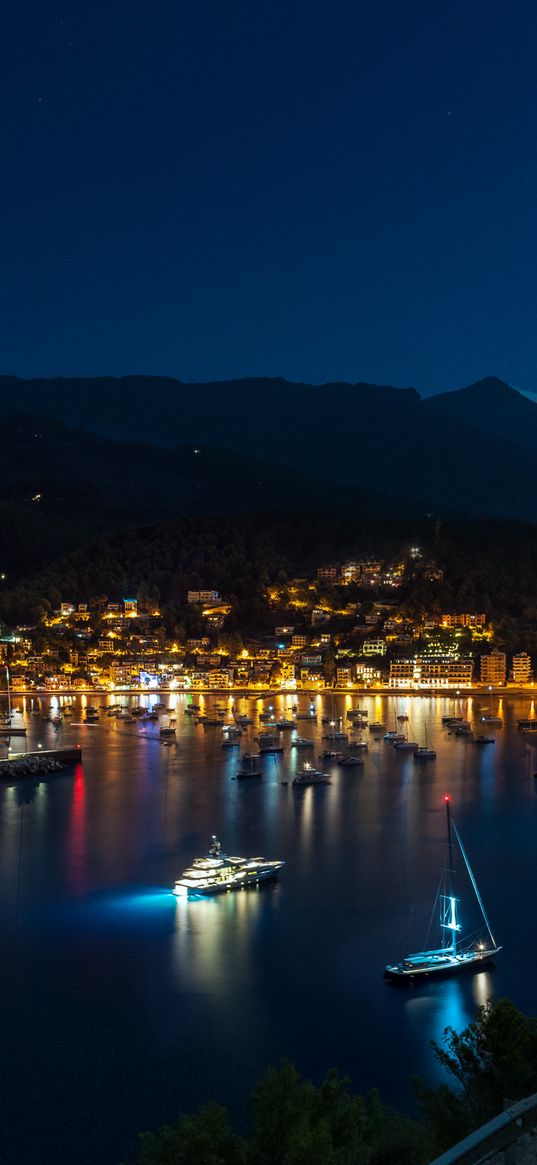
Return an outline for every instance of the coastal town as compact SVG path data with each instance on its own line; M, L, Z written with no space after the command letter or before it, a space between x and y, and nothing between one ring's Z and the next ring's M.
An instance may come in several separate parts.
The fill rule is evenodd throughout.
M34 625L5 626L0 623L0 664L9 671L12 691L229 690L398 690L410 692L465 691L480 688L498 691L533 689L533 664L529 650L508 650L487 610L440 610L436 602L420 612L408 608L408 578L428 584L442 582L443 566L413 546L393 560L365 558L319 564L314 577L281 578L264 588L265 627L257 634L237 621L234 598L210 587L193 589L178 597L171 631L169 613L143 593L132 596L104 596L75 603L65 596L55 608L50 603Z

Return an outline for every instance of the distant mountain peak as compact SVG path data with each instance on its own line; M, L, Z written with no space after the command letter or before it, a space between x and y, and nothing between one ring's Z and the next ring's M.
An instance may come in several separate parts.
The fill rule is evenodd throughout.
M495 408L502 407L513 410L513 417L516 418L521 408L527 410L532 407L534 403L525 393L494 376L488 376L462 388L432 396L423 402L425 406L432 409L453 412L461 407L483 409L491 406Z

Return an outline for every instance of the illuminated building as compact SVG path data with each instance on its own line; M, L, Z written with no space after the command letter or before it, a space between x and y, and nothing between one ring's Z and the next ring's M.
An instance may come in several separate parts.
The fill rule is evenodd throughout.
M423 687L446 687L453 688L470 686L472 682L473 668L473 662L471 658L455 659L440 660L436 659L422 659L418 661L419 671L418 686Z
M458 626L462 626L470 628L484 627L486 622L486 617L484 613L464 613L460 614L442 614L442 626L451 628Z
M212 590L189 590L187 593L187 603L192 604L219 603L221 600L219 592Z
M377 654L384 655L386 654L387 646L385 640L380 638L365 640L362 646L362 652L364 656L377 655Z
M480 655L480 679L482 683L494 686L504 686L506 678L506 654L495 648L489 655Z
M389 687L408 687L413 685L415 670L415 660L404 660L400 659L390 661L389 682Z
M513 682L518 685L523 685L531 682L533 678L531 658L526 652L522 652L513 656L512 665L512 674Z
M317 573L317 580L322 583L334 583L337 581L338 573L338 569L337 565L331 564L318 568Z

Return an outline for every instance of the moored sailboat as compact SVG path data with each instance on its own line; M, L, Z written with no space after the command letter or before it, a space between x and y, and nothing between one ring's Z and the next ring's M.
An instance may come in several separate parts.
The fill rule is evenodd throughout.
M406 956L397 963L387 965L384 973L386 978L399 982L410 981L418 977L442 976L455 974L467 970L475 970L491 964L495 956L501 949L496 942L471 868L459 834L450 814L450 798L445 796L449 865L443 872L437 896L439 907L439 921L443 941L439 948L420 951ZM462 856L479 906L484 926L482 937L471 936L465 941L462 936L462 926L459 920L459 899L454 895L455 872L453 866L453 851L452 832Z

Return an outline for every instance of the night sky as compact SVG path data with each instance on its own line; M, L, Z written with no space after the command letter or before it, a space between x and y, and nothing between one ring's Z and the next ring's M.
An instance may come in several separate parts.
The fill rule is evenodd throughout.
M155 373L193 381L261 374L315 382L342 379L413 385L425 393L455 388L491 373L526 391L537 390L537 9L533 3L372 0L98 0L63 3L13 0L3 8L0 69L1 187L0 372L31 376Z

